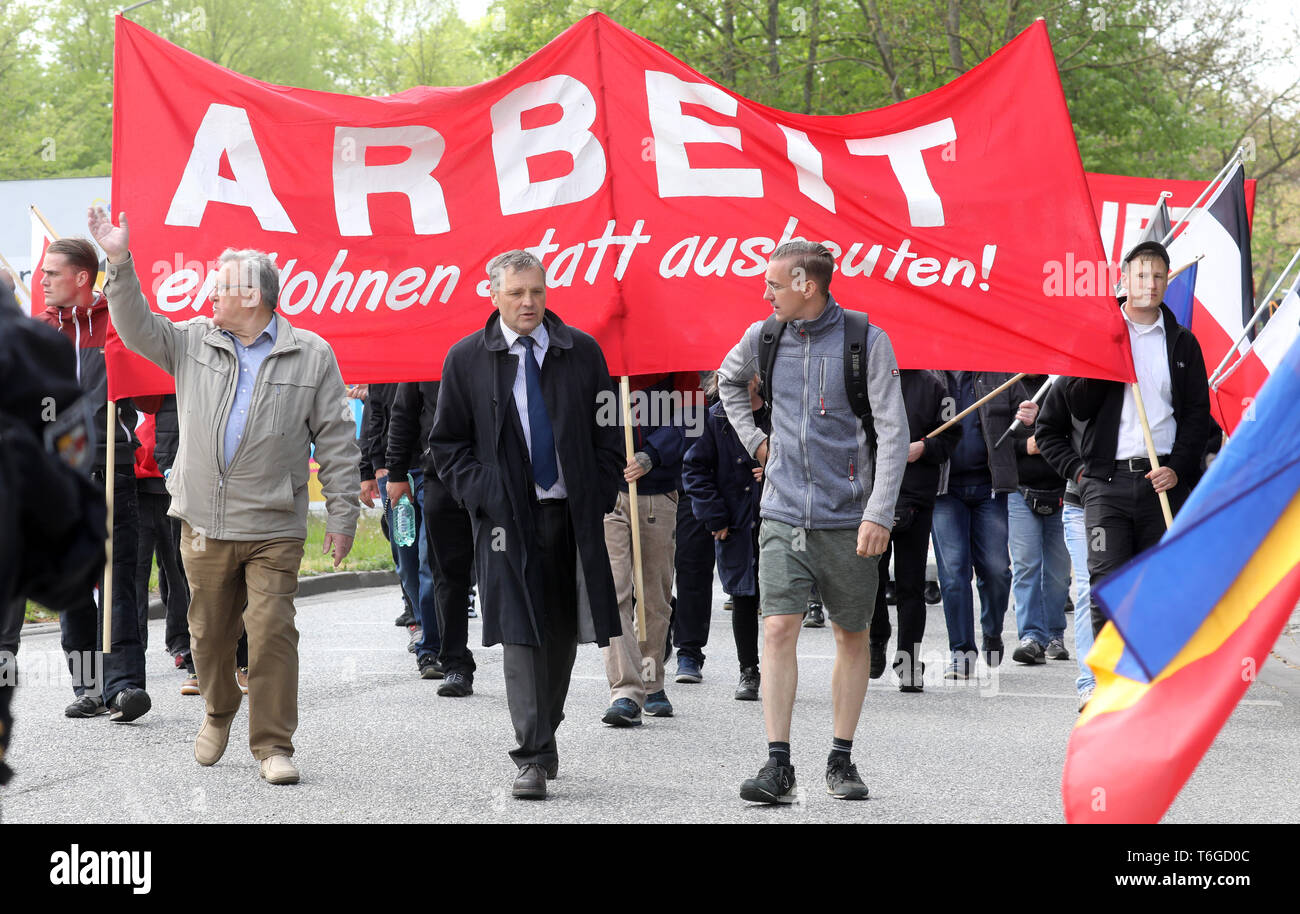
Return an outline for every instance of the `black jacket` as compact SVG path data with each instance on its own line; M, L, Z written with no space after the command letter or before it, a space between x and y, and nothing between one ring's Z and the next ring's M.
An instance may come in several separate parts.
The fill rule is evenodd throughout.
M386 466L390 473L399 478L406 475L416 464L426 474L433 471L431 455L428 450L429 436L434 423L440 381L427 382L406 382L398 385L389 412L388 437L386 455Z
M722 404L718 402L709 409L700 437L688 448L682 462L681 478L695 517L712 533L728 528L728 539L715 541L716 561L721 582L727 594L752 595L757 593L754 525L758 523L758 511L763 484L754 480L753 471L758 465L742 445L728 420ZM770 411L765 406L753 416L756 426L770 435Z
M369 384L363 415L359 441L361 456L359 464L360 473L362 481L375 478L375 469L385 469L390 410L398 385L394 383L382 384Z
M952 449L963 433L959 422L932 439L924 437L946 421L944 416L948 393L945 380L939 372L919 369L901 369L900 379L909 428L909 442L924 441L924 451L920 457L906 466L896 507L933 507L937 494L942 464L949 459Z
M483 606L483 645L502 643L537 645L541 643L544 573L542 558L537 549L533 519L534 483L527 449L512 392L519 359L508 351L497 311L492 313L483 329L460 340L449 350L444 364L430 446L440 480L471 515L479 593ZM601 406L615 397L604 355L592 336L564 324L552 310L543 315L550 342L539 376L553 430L557 457L568 489L567 505L575 540L579 569L563 569L561 573L579 573L578 639L603 645L621 632L618 605L604 534L604 515L614 508L625 462L621 430L616 423L597 421Z
M1027 447L1028 438L1016 438L1014 443L1017 460L1018 477L1020 486L1041 490L1063 490L1065 486L1065 479L1056 472L1043 455L1039 444L1039 453L1029 455ZM1036 391L1048 378L1044 375L1031 375L1022 380L1026 389ZM1037 436L1034 443L1038 444Z
M1061 378L1054 387L1061 388L1060 395L1047 397L1036 432L1038 446L1054 469L1064 477L1074 481L1081 470L1085 476L1110 480L1113 474L1126 383L1083 378ZM1168 307L1161 305L1170 375L1173 413L1176 425L1175 440L1167 461L1182 483L1190 487L1200 478L1202 456L1211 426L1207 372L1199 343L1191 332L1179 325ZM1070 445L1071 415L1084 423L1078 452Z
M996 449L994 445L1014 420L1019 404L1028 398L1022 383L1018 382L977 409L987 454L993 493L1006 493L1015 491L1018 485L1015 451L1011 436ZM999 372L976 372L974 378L975 398L982 398L1007 381L1013 375ZM944 375L949 394L955 402L958 396L958 380L954 371L946 371ZM1031 431L1021 427L1013 437L1027 438Z

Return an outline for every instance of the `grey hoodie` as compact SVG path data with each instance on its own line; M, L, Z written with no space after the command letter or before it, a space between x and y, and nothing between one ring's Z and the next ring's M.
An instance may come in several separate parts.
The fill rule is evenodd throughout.
M770 386L772 393L772 430L760 515L806 529L855 529L867 519L891 530L909 447L909 429L892 342L883 332L876 335L867 356L868 391L877 439L875 449L868 443L861 421L850 408L843 378L844 312L831 296L822 314L811 321L791 321L783 328ZM757 372L762 321L752 324L718 370L719 393L727 416L745 448L752 456L766 437L755 425L746 385Z

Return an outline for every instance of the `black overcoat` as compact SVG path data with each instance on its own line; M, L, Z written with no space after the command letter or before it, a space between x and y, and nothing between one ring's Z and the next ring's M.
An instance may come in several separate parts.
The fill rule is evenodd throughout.
M484 328L455 343L446 356L429 450L440 478L471 515L484 646L500 643L535 645L541 644L543 579L533 532L533 475L512 391L519 359L508 351L498 312L492 313ZM591 336L567 325L549 308L543 318L550 342L539 376L568 493L567 503L576 541L579 639L605 645L621 632L616 594L604 537L603 516L614 508L624 463L621 427L609 421L616 398L602 351Z

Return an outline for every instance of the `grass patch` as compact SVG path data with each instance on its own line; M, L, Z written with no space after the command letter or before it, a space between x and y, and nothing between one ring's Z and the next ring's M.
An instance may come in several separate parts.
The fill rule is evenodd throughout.
M394 570L391 548L383 534L378 513L372 515L363 510L359 519L353 547L338 571ZM334 572L332 557L320 553L325 530L325 516L313 513L308 516L308 530L304 556L300 569L300 577ZM26 605L25 622L57 622L58 616L37 603L28 601ZM151 569L149 588L151 598L157 596L158 582L156 558Z

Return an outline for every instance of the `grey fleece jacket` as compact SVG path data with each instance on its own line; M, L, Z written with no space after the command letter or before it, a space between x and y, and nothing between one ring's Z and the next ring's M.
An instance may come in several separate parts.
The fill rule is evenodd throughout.
M895 355L886 334L877 334L868 353L868 390L877 438L875 449L868 442L860 420L850 407L843 379L844 312L831 296L821 316L809 321L791 321L783 328L770 386L772 393L772 429L760 515L806 529L854 529L868 519L890 530L908 454L909 430ZM757 373L762 321L752 324L718 370L719 394L729 420L747 451L753 455L766 436L755 426L746 384Z

